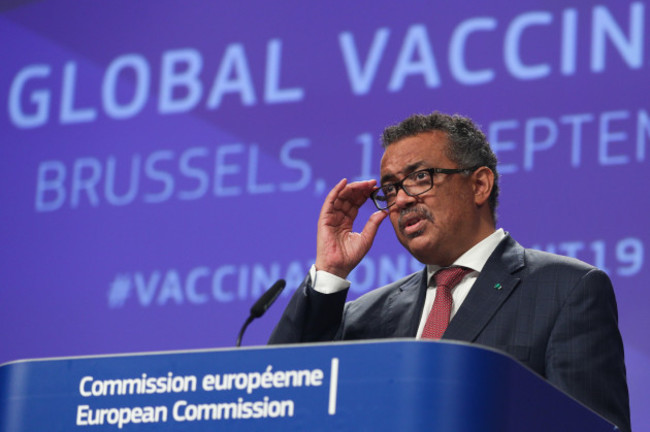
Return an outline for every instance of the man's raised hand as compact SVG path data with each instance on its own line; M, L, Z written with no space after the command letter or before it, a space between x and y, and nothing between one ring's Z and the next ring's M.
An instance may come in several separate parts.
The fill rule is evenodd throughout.
M318 222L316 269L323 270L346 279L349 274L369 251L380 224L388 214L383 211L377 211L371 215L361 233L353 233L353 223L361 206L369 197L371 192L375 189L376 181L372 180L349 183L344 178L328 194L321 210Z

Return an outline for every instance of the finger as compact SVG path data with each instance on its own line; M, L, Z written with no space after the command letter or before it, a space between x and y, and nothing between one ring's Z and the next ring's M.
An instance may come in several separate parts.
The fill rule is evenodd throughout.
M381 223L387 216L388 212L379 210L372 214L367 221L361 234L363 236L372 243L375 237L379 227Z
M358 182L347 183L347 179L342 179L328 194L321 210L321 219L323 222L328 219L329 223L341 223L346 219L352 222L356 217L360 207L366 202L370 194L375 188L376 180L370 180ZM335 220L330 218L335 216Z
M368 180L366 181L361 181L348 183L345 188L341 191L342 197L354 196L359 194L364 195L368 194L374 189L376 184L376 180Z
M342 190L346 187L347 183L347 179L343 178L332 188L326 197L325 202L328 203L333 203L338 196L340 195Z
M341 191L338 197L342 202L347 202L357 207L361 206L370 196L371 192L375 189L376 181L374 180L370 180L368 181L348 183Z
M321 216L325 213L330 212L335 206L336 201L342 190L346 187L347 179L343 178L332 188L326 197L324 201L323 205L321 209Z
M361 207L370 197L371 193L376 189L376 180L367 180L369 181L356 182L348 184L341 192L336 202L335 208L345 215L347 217L353 220L356 218Z

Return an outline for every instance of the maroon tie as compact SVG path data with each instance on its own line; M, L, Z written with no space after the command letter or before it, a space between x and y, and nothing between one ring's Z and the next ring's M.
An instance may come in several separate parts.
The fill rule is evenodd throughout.
M427 318L421 337L431 339L440 339L444 333L448 325L453 301L451 291L463 278L467 274L473 270L461 267L442 268L434 274L434 278L436 285L436 294L433 306Z

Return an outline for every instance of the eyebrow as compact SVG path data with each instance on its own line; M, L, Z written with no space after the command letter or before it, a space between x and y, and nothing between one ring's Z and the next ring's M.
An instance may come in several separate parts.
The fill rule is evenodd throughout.
M404 177L405 176L415 171L425 165L424 161L418 161L407 166L401 171L399 172L404 173ZM396 175L392 174L387 174L383 176L382 176L380 180L380 184L383 184L389 181L396 179Z

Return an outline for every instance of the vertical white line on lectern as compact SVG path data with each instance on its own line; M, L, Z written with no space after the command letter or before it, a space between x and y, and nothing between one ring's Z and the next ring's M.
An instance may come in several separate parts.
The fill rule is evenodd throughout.
M338 384L338 380L339 358L332 358L331 363L330 386L329 401L328 414L333 416L336 412L337 390Z

